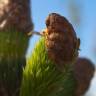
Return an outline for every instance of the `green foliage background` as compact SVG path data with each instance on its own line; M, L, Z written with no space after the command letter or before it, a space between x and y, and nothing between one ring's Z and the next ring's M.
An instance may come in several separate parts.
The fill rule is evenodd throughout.
M0 33L0 96L1 96L1 92L3 94L7 94L9 96L14 96L12 95L19 96L15 94L20 94L18 93L20 88L21 83L22 75L23 68L26 62L25 58L25 54L28 44L28 40L29 42L28 36L27 36L23 33L22 32L18 32L14 29L8 29L10 30L2 31ZM3 89L3 93L2 91Z

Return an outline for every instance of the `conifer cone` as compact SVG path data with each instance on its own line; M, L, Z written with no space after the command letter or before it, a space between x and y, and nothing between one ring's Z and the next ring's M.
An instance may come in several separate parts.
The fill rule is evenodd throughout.
M85 58L78 58L75 65L74 66L74 74L75 78L77 81L76 95L74 96L80 96L84 95L86 91L87 91L90 85L90 83L94 74L95 69L94 65L89 59Z
M33 28L33 24L31 19L30 4L30 0L0 0L0 30L8 30L11 26L11 28L13 27L18 31L24 32L28 32L32 30Z
M46 27L48 27L44 30L43 34L45 35L46 40L45 44L46 42L46 47L48 51L49 56L56 64L57 65L62 68L65 64L69 64L71 61L71 64L78 55L78 52L80 43L80 39L78 39L74 30L72 26L66 18L56 13L53 13L49 14L49 15L46 20Z

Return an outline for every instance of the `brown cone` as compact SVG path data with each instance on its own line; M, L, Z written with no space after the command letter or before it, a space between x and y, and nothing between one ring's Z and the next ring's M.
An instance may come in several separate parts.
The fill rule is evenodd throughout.
M23 32L28 32L32 30L33 29L33 25L31 21L30 4L29 6L30 2L30 0L0 0L0 30L7 30L5 29L12 27L10 28L15 27L15 29L16 29Z
M78 58L75 65L74 66L74 74L77 81L76 95L76 96L80 96L84 95L84 94L88 89L90 85L91 80L94 74L95 69L94 65L89 59L83 58Z
M49 15L46 20L46 24L47 28L45 29L44 34L46 37L46 46L48 50L49 57L54 61L55 61L56 64L60 64L58 65L62 67L63 65L64 67L64 64L71 62L77 57L80 43L78 38L77 37L75 32L72 26L65 17L62 16L56 13L53 13L49 14Z

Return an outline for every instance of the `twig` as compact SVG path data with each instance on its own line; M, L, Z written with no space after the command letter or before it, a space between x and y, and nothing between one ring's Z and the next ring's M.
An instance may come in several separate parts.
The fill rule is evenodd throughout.
M43 34L37 31L31 31L26 35L30 36L35 35L43 36Z

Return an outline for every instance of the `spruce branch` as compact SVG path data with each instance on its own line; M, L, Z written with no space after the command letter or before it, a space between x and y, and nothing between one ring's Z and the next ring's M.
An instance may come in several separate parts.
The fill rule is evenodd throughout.
M36 45L32 54L28 59L27 57L27 64L23 72L23 76L20 96L75 96L76 84L73 71L73 65L75 61L78 56L79 46L78 39L72 26L64 17L56 13L52 13L51 15L50 13L46 21L46 26L45 30L40 34L42 34L41 38Z
M19 89L20 89L21 82L23 69L26 64L25 56L28 45L29 37L25 34L23 33L29 32L27 31L32 30L33 26L31 20L30 10L29 3L30 0L8 0L8 4L4 3L4 5L0 4L0 12L2 12L2 14L0 14L0 24L1 26L3 22L6 21L5 24L1 27L0 25L0 92L2 91L2 87L4 89L5 93L5 94L1 95L0 93L0 96L4 96L6 93L7 94L6 96L13 96L13 93L16 96L18 96L20 91ZM2 0L2 2L6 1L7 0Z
M75 88L76 87L75 84L75 79L73 75L72 68L72 67L66 64L66 67L65 67L63 72L60 72L56 67L54 63L48 56L48 55L45 45L45 40L43 36L36 45L32 54L28 59L27 57L27 64L23 72L23 76L20 96L74 96Z

